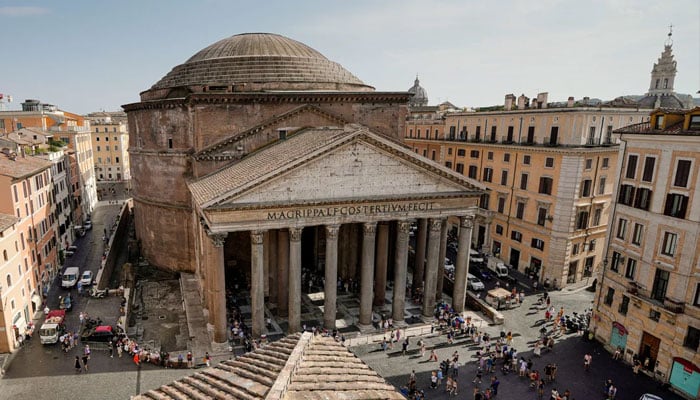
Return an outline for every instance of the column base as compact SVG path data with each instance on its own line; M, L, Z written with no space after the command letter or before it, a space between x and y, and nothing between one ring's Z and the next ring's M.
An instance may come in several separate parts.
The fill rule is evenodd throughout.
M409 326L408 323L405 322L405 320L401 320L401 321L394 320L393 323L394 327L403 329Z
M367 333L371 333L375 331L376 330L372 324L366 324L368 325L358 323L356 326L359 328L360 332L364 334Z

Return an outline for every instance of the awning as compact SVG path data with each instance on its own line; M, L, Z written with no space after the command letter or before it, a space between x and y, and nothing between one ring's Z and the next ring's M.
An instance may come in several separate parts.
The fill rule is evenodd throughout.
M614 323L613 321L613 327L617 329L620 335L627 335L628 333L627 329L621 324L620 323L615 321Z

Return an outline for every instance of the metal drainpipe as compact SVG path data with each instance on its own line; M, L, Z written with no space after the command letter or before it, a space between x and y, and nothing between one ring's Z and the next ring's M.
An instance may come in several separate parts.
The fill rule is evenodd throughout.
M509 208L507 216L506 231L506 236L510 230L510 223L512 212L512 206L514 199L514 194L515 178L517 174L518 153L516 153L514 157L514 162L513 175L512 182L510 186L510 195ZM501 250L501 255L503 253ZM509 258L509 265L510 260ZM513 239L508 239L511 240ZM511 249L512 251L512 246Z

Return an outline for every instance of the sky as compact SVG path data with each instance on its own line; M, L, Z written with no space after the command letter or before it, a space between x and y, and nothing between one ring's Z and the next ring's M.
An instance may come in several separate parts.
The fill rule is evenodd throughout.
M1 41L0 93L14 97L7 109L18 109L24 99L38 99L74 113L119 110L121 105L139 101L139 94L201 49L225 37L246 32L275 32L307 44L380 91L408 91L417 74L433 105L447 100L460 107L475 107L502 104L506 93L533 97L540 92L549 92L549 101L564 101L570 96L609 99L628 94L644 94L649 87L650 72L662 51L671 23L673 27L673 52L678 65L675 91L700 97L700 0L527 0L353 0L289 1L179 0L78 0L56 1L0 0Z

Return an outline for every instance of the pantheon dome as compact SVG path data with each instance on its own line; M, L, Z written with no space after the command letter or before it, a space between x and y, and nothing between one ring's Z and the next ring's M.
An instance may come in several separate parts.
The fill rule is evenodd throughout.
M158 97L180 97L161 93L165 89L186 88L188 92L201 92L213 87L217 90L242 92L276 90L327 90L350 91L374 91L373 87L367 85L339 64L329 60L316 50L302 43L280 35L267 33L246 33L232 36L219 41L199 51L184 63L173 68L170 72L147 91ZM160 96L152 92L161 92Z

